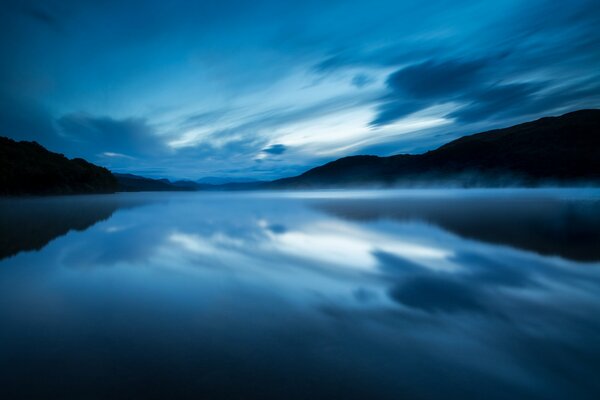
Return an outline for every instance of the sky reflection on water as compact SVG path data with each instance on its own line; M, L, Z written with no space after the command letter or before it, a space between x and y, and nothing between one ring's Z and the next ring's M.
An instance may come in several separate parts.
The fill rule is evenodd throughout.
M0 201L1 254L0 269L0 361L2 398L52 397L93 398L199 398L400 398L463 397L596 398L600 393L596 376L600 362L600 190L576 190L341 192L127 194Z

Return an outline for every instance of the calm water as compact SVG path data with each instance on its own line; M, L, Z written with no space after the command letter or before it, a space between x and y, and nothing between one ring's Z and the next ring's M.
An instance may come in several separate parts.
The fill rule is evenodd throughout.
M600 190L457 190L453 191L129 194L11 200L0 200L0 398L155 399L190 398L370 399L427 398L600 398Z

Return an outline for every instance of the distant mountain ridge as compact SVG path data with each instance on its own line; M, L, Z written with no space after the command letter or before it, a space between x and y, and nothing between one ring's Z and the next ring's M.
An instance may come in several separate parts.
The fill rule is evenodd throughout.
M600 184L600 110L581 110L558 117L548 117L507 128L494 130L462 137L431 151L419 155L403 154L386 157L368 155L345 157L312 169L296 177L279 179L268 184L268 188L307 188L365 186L438 186L455 185L467 187L474 186L533 186L541 184L587 183Z
M206 178L210 183L187 180L174 181L148 178L131 174L111 173L108 169L94 165L80 158L70 160L61 154L50 152L36 142L19 142L0 136L0 195L76 194L81 193L113 193L117 191L170 191L335 188L358 187L400 187L448 186L471 187L559 185L600 184L600 110L581 110L558 117L549 117L503 129L499 129L462 137L424 154L402 154L386 157L367 155L345 157L309 170L298 176L268 182L247 180L239 182L221 182L221 178Z
M197 181L183 180L171 181L167 179L154 179L132 174L120 173L112 173L116 178L118 183L119 191L137 192L140 191L185 191L208 190L246 190L260 188L263 182L249 179L237 182L212 183L201 183Z
M234 184L238 184L255 183L260 181L250 178L233 178L214 176L209 176L207 177L203 177L194 181L200 184L215 185Z
M113 173L118 183L118 190L121 191L133 192L146 191L189 191L198 190L201 188L199 184L191 181L180 181L172 182L167 179L154 179L127 173Z
M117 181L108 169L94 165L80 158L69 159L61 154L50 152L36 142L30 142L24 141L18 142L6 137L0 137L0 195L25 195L58 194L101 193L114 193L117 189Z

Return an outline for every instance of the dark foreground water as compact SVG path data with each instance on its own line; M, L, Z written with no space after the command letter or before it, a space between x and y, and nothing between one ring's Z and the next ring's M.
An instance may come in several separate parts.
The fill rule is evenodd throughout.
M600 190L525 190L354 192L134 194L0 200L0 399L74 398L79 399L216 399L319 399L479 398L600 399Z

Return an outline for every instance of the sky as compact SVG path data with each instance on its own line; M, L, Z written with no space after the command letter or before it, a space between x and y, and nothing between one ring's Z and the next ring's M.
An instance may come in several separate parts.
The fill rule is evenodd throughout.
M69 157L81 157L117 172L175 179L225 178L230 179L272 179L301 173L307 169L346 155L421 153L464 135L584 108L600 108L600 2L596 0L496 0L377 0L361 1L223 0L213 1L113 0L9 1L0 4L0 135L20 140L32 140Z

